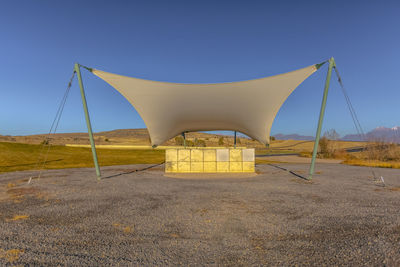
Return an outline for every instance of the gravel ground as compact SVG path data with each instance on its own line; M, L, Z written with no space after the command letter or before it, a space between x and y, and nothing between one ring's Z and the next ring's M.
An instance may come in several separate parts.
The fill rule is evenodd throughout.
M183 179L163 176L163 166L135 165L106 167L102 168L104 176L109 178L97 182L93 169L70 169L45 171L40 180L35 179L29 186L25 181L33 172L14 172L0 175L0 265L165 265L254 265L285 266L304 265L323 266L340 265L363 266L400 266L400 170L386 169L375 169L335 164L319 164L313 182L307 182L286 171L270 165L258 165L258 176L225 178L220 177ZM308 164L278 164L301 175L306 173ZM374 181L371 170L385 178L386 186Z

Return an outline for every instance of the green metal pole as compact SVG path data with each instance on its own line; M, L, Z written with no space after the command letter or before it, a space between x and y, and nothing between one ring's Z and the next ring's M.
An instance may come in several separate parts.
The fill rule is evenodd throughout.
M309 172L309 176L308 179L311 180L314 172L315 164L318 148L320 137L322 126L325 109L326 105L331 76L332 72L332 68L335 66L335 62L333 57L329 59L329 64L328 71L326 79L323 97L320 112L318 124L315 141L313 151L311 164Z
M182 134L184 141L184 148L186 148L186 141L185 132L182 133Z
M95 167L97 176L99 181L101 175L100 169L99 167L96 149L92 131L88 109L82 79L80 70L80 66L77 62L74 67L74 70L77 74L82 100L85 115L88 131L93 157Z
M237 139L236 141L237 137L237 133L238 132L234 131L234 147L236 150L236 143Z

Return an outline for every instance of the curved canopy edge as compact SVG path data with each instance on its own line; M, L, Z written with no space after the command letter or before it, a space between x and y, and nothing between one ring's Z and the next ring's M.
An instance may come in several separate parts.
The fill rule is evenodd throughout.
M159 145L183 132L192 131L230 130L241 132L265 144L269 144L270 129L277 113L287 98L299 85L319 68L321 64L317 64L286 73L258 79L236 82L205 84L193 84L162 82L134 78L111 73L91 68L92 73L104 80L124 96L137 111L142 118L148 129L153 147Z

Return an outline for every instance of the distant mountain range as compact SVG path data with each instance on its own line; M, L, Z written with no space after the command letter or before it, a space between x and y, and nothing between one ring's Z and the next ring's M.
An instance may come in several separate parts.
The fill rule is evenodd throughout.
M313 140L316 138L312 136L298 135L300 134L287 134L289 135L281 134L275 134L277 135L273 135L276 139L281 140Z
M150 145L150 140L147 129L119 129L121 130L116 130L100 132L94 134L96 144L109 145ZM395 142L400 144L400 126L390 128L382 127L378 127L365 134L368 141L378 141ZM196 132L186 133L187 140L204 139L207 146L218 146L219 140L222 136L224 140L224 145L233 144L233 136L214 133ZM88 133L57 133L50 137L51 143L60 145L67 144L89 144ZM0 142L12 142L34 144L40 144L44 139L46 135L44 134L37 134L39 135L17 136L6 136L0 135ZM296 140L313 141L316 137L296 134L275 134L274 137L279 140ZM238 138L242 145L261 146L261 144L254 140L239 135ZM338 140L349 141L360 141L363 139L357 134L348 134ZM176 143L175 138L173 138L165 143L167 145L172 145Z
M378 127L365 134L366 139L370 141L380 141L400 143L400 126L390 128L384 127ZM287 134L289 135L281 134L277 134L273 137L280 140L314 140L315 137L311 136L307 136L295 134ZM362 141L362 137L357 134L349 134L339 139L341 140L346 141Z
M378 127L369 132L365 134L367 140L372 141L380 141L393 142L400 143L400 127L396 125L396 127L389 128L385 127ZM340 140L351 141L357 141L361 140L360 136L357 134L348 134L350 135L346 135Z

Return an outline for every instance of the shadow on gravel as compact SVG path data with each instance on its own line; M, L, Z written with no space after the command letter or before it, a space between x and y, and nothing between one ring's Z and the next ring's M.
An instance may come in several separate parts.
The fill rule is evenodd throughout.
M120 173L104 177L100 178L103 180L104 179L108 179L123 175L129 174L133 173L147 170L155 167L160 166L165 163L163 162L158 164L157 164L146 167L145 168L137 169L130 171Z
M310 181L307 178L299 174L295 173L295 172L285 168L281 167L277 165L271 164L267 164L269 165L279 169L282 170L286 171L297 177L307 181Z

